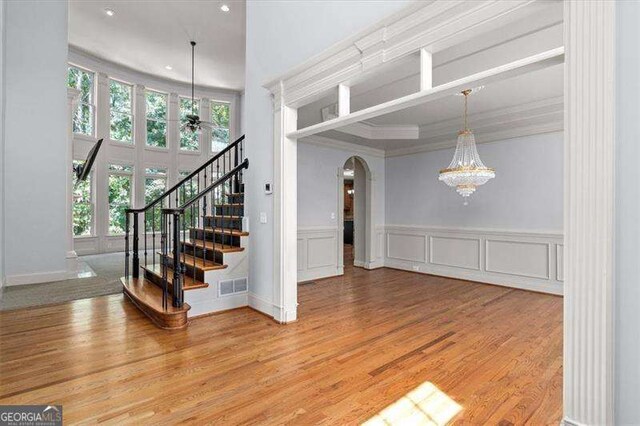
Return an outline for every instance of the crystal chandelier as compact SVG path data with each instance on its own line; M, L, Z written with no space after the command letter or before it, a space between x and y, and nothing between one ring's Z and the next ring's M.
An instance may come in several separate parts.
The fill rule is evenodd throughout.
M468 129L467 122L467 107L468 95L473 91L469 90L465 90L461 93L464 97L464 129L458 133L457 146L452 160L450 164L447 168L440 171L439 176L439 180L447 184L448 186L455 187L457 191L465 200L464 205L468 204L467 199L476 189L476 187L482 185L496 176L494 169L486 167L481 160L477 151L474 134Z

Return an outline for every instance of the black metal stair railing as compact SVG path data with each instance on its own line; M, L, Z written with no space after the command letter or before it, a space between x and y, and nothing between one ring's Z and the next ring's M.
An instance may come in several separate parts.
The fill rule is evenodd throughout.
M220 191L216 185L223 185L238 193L242 185L245 160L244 139L243 135L154 200L142 208L127 210L125 228L125 277L139 278L140 270L140 236L143 240L143 266L157 271L156 264L160 265L164 282L168 273L164 251L175 239L172 235L168 235L165 231L177 229L180 237L184 235L188 224L194 227L206 219L210 210L215 214L215 204ZM203 259L207 259L207 243L203 247ZM174 276L184 274L183 270L174 269ZM165 211L178 211L177 216L172 213L168 215ZM140 228L140 218L144 223L142 232ZM156 252L159 237L160 253ZM182 228L174 226L176 219ZM195 251L194 252L194 276L195 280ZM173 261L180 260L175 255ZM131 226L133 226L133 234L131 237ZM210 193L212 197L206 197ZM194 250L197 244L193 244Z

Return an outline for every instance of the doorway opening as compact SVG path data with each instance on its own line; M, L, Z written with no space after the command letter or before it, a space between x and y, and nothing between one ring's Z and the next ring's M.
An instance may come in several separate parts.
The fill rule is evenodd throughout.
M371 175L370 170L365 160L357 156L353 156L346 160L341 170L341 178L339 184L339 197L342 205L340 210L342 229L341 233L342 263L345 266L367 267L370 251L371 240L368 230L371 223Z

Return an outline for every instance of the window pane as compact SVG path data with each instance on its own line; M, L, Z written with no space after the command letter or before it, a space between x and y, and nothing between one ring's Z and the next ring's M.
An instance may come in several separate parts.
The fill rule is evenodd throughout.
M164 193L166 189L166 178L145 178L145 203L148 204L156 199Z
M72 207L73 213L73 228L74 236L84 236L92 234L93 216L93 206L91 196L91 173L86 180L78 182L74 173L73 192L73 203ZM73 164L78 165L85 162L80 161L74 161Z
M213 128L212 131L212 151L217 152L221 151L228 145L229 141L230 134L228 129L218 128Z
M121 234L125 233L126 217L126 209L130 208L131 203L132 185L132 176L109 175L109 234Z
M166 139L167 126L166 122L160 121L156 121L148 119L147 122L147 137L146 144L149 146L164 148L167 146Z
M109 166L109 170L112 171L128 173L132 173L133 171L133 166L128 165L124 165L110 164Z
M111 112L111 117L110 136L112 140L114 140L131 143L133 140L133 125L132 116L128 114L120 113L113 110Z
M198 132L193 132L187 129L183 129L180 133L180 149L185 150L196 151L199 149ZM192 104L191 99L185 98L180 98L180 124L183 124L187 116L192 114L199 115L199 100L195 100Z
M224 103L212 102L211 107L211 123L218 127L229 128L229 104Z
M122 83L111 80L110 85L110 100L111 110L130 114L132 110L132 86Z
M73 132L89 135L93 135L93 110L94 74L69 65L68 71L67 82L69 87L80 90L80 97L77 108L74 114L73 121Z
M145 174L148 175L161 175L165 176L166 174L166 169L156 168L146 168L145 170Z

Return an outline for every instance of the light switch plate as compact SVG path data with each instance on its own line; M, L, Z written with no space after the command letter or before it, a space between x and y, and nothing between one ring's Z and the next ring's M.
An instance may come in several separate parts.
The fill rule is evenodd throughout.
M266 212L260 212L260 223L265 224L267 223L267 216Z

